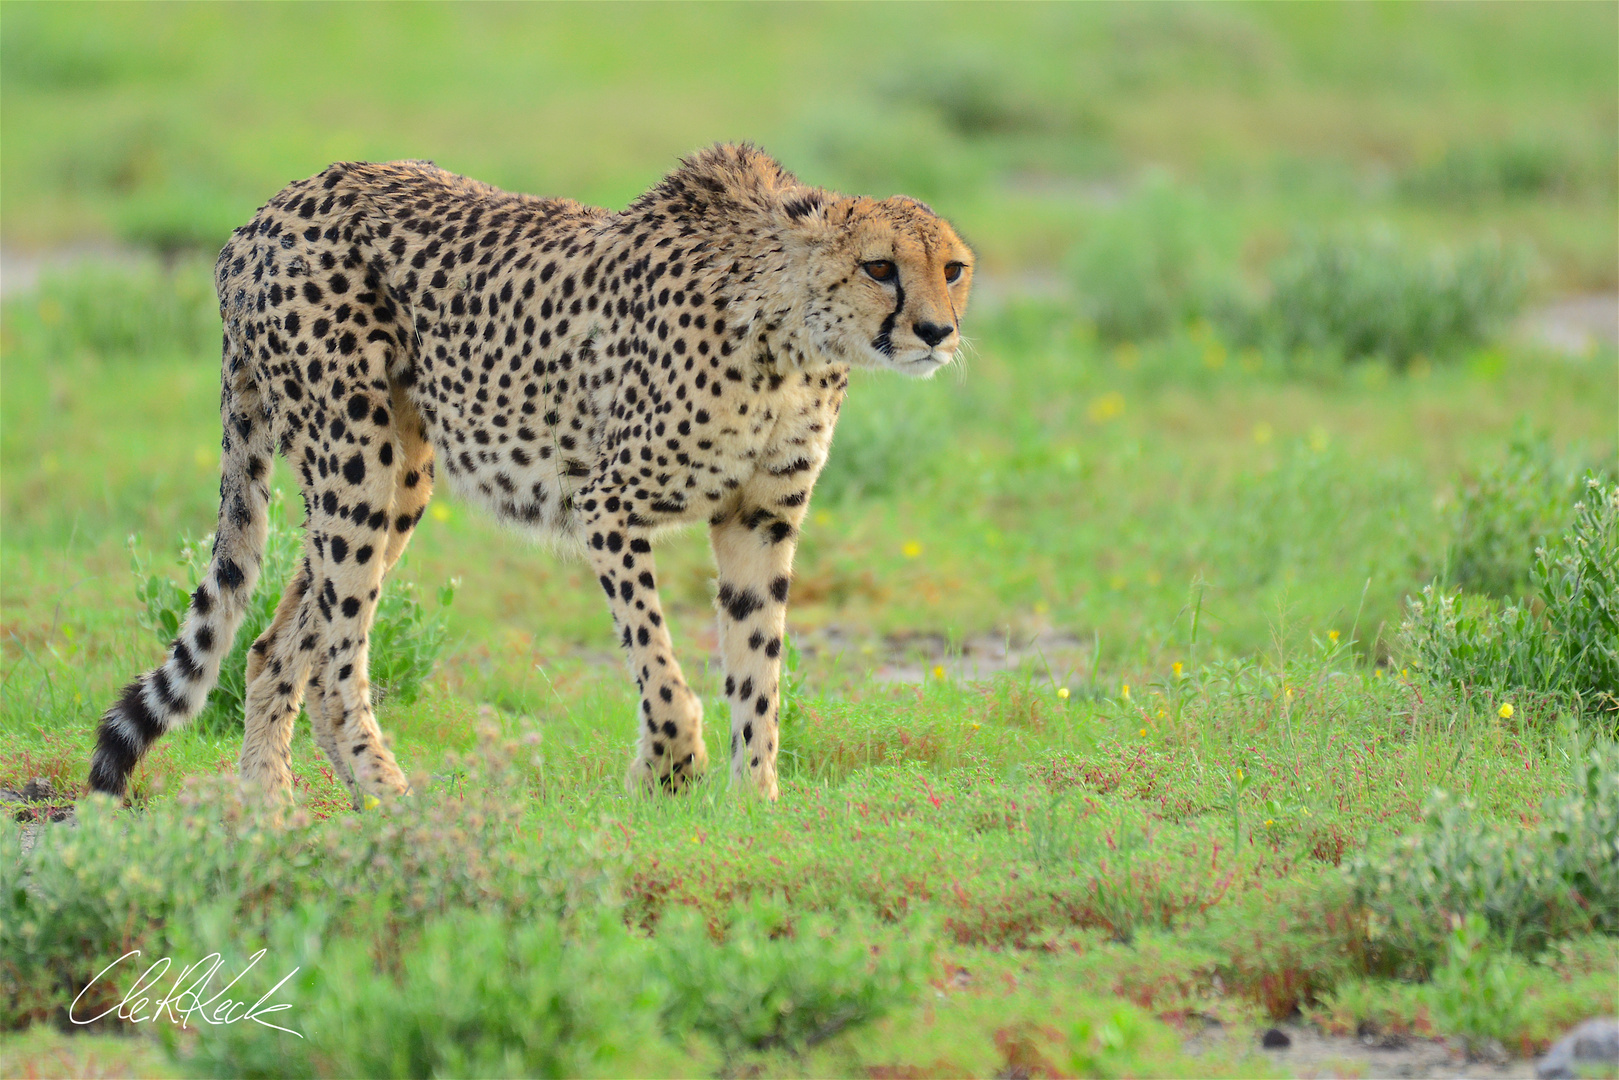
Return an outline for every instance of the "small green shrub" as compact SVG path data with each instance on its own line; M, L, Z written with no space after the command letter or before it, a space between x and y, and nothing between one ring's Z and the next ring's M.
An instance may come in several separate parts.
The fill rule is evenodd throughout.
M1576 789L1548 798L1542 805L1540 823L1532 829L1482 819L1471 800L1436 791L1427 804L1422 822L1415 830L1385 848L1360 854L1344 865L1357 902L1366 909L1372 959L1395 970L1427 970L1437 960L1454 919L1476 914L1487 922L1491 932L1518 951L1533 955L1552 940L1588 931L1619 931L1619 743L1597 742L1580 762Z
M1460 348L1482 341L1521 307L1526 289L1527 261L1521 252L1486 242L1453 255L1420 250L1389 232L1302 239L1270 268L1270 296L1258 320L1261 332L1288 353L1311 352L1348 360L1381 357L1402 369L1420 355L1438 360Z
M1098 219L1070 257L1070 270L1085 313L1103 339L1117 341L1151 338L1201 317L1220 316L1238 304L1238 291L1227 259L1221 257L1225 244L1206 200L1160 176L1152 178L1116 208Z
M1520 430L1510 441L1505 459L1484 469L1473 483L1463 488L1454 515L1453 538L1445 560L1450 582L1467 591L1505 598L1521 597L1528 585L1530 569L1536 550L1568 523L1573 506L1584 489L1577 467L1557 454L1547 434Z
M1545 140L1518 139L1450 146L1441 157L1407 172L1400 180L1400 189L1409 196L1439 202L1473 202L1494 198L1523 198L1576 188L1586 180L1585 164L1567 149Z
M1342 979L1305 1014L1307 1020L1332 1035L1347 1035L1368 1030L1386 1036L1441 1033L1459 1036L1476 1050L1480 1043L1494 1038L1511 1051L1525 1052L1535 1045L1545 1045L1591 1014L1591 1003L1613 997L1613 973L1619 970L1619 940L1598 933L1562 939L1531 960L1507 950L1504 942L1490 933L1487 922L1475 916L1455 921L1444 948L1445 962L1427 983L1359 976Z
M1443 1033L1460 1036L1471 1053L1490 1040L1504 1040L1520 1025L1523 1011L1523 962L1492 940L1488 921L1476 913L1454 919L1454 929L1448 943L1448 961L1434 971L1427 995L1435 1025Z
M1401 642L1413 665L1428 682L1460 689L1519 690L1556 699L1580 708L1612 713L1619 709L1619 486L1610 487L1589 476L1585 497L1575 505L1573 525L1561 538L1536 551L1530 570L1531 585L1542 606L1538 612L1529 605L1445 592L1431 584L1424 588L1422 599L1411 601L1401 631Z
M592 921L584 933L571 933L554 917L516 923L496 915L461 909L426 923L391 964L378 971L375 943L364 935L276 934L265 962L300 973L275 999L292 1007L270 1018L303 1037L245 1022L206 1032L184 1065L195 1076L485 1077L524 1076L558 1077L644 1075L677 1066L673 1047L663 1041L658 1025L661 986L648 976L648 946L608 913ZM318 918L302 922L318 930Z
M396 578L386 584L379 600L368 651L374 701L392 698L406 704L412 703L443 652L448 634L445 611L454 599L455 582L446 583L438 592L438 607L430 613L417 598L414 583ZM273 619L280 598L296 571L302 556L301 531L286 522L283 500L278 490L269 507L270 526L260 580L248 605L247 616L220 670L220 679L195 723L205 732L217 733L241 728L244 719L247 650ZM142 609L137 619L165 646L176 637L189 608L190 596L206 573L212 546L212 536L196 541L183 537L177 561L182 570L183 584L153 571L131 538L132 568Z
M734 910L721 945L709 939L702 916L687 907L672 912L659 923L654 967L670 990L663 1018L670 1033L694 1032L709 1038L729 1056L745 1050L804 1049L847 1029L874 1020L915 997L925 978L931 957L924 939L866 932L862 917L809 916L789 922L785 909L766 900ZM879 935L893 942L874 957L868 943Z
M1521 308L1527 288L1529 260L1524 251L1484 241L1455 253L1423 249L1387 230L1302 237L1269 267L1267 296L1258 300L1241 280L1231 226L1198 193L1177 187L1161 177L1152 179L1094 224L1068 260L1082 311L1105 341L1150 340L1202 319L1218 327L1224 340L1286 356L1293 367L1331 367L1349 361L1380 357L1401 370L1421 355L1438 361L1487 339Z
M1142 1076L1149 1067L1143 1059L1151 1023L1143 1011L1129 1005L1121 1005L1105 1020L1099 1023L1083 1017L1071 1028L1069 1036L1069 1065L1074 1075L1097 1078Z
M918 62L902 66L884 79L879 91L889 98L895 97L927 107L939 115L948 128L967 140L1024 133L1065 132L1073 127L1073 103L1038 93L1021 83L1018 72L1009 71L984 56L964 53L946 64L939 64L936 57L919 57Z
M166 269L150 262L127 265L92 263L42 275L35 295L6 303L6 327L18 353L54 362L86 356L98 359L126 359L153 356L217 356L221 338L221 325L209 265L199 261L182 263Z

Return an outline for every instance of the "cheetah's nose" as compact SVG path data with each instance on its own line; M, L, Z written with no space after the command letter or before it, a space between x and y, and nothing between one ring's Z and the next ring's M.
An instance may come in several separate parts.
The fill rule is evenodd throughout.
M930 347L935 346L948 337L954 332L954 327L930 322L917 322L913 324L915 334Z

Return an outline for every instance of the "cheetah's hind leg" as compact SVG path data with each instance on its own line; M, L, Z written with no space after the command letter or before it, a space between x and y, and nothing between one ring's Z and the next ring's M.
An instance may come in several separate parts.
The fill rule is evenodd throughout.
M393 396L398 450L396 457L400 463L387 521L388 536L383 558L382 574L387 575L398 562L430 498L433 485L432 448L421 425L419 416L396 387ZM342 699L331 682L323 656L310 676L310 690L306 704L314 739L331 762L335 775L348 789L353 807L357 810L365 809L364 795L339 744L337 721L343 714Z
M309 543L305 540L306 556L284 592L271 623L249 649L246 670L244 733L239 770L244 781L258 786L267 794L283 800L291 795L290 747L294 724L320 636L316 629L317 605L310 589Z

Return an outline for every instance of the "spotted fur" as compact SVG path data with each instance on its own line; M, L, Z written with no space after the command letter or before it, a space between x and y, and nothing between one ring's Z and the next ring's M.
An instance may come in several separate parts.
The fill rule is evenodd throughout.
M303 559L270 625L250 650L241 775L273 792L290 790L289 745L300 704L308 709L315 737L358 802L409 790L370 710L367 639L383 578L420 520L437 477L514 528L576 548L596 573L642 696L630 787L679 790L705 771L701 705L676 662L658 596L652 539L662 529L707 520L718 567L716 606L730 707L732 779L772 799L777 795L779 665L793 551L854 365L928 376L953 359L971 280L972 255L946 222L916 200L855 198L804 185L762 152L744 144L701 151L621 213L502 191L419 162L337 164L280 192L223 248L215 271L223 321L221 508L211 565L163 665L133 682L102 718L90 778L93 789L121 796L134 765L159 736L198 712L239 626L263 556L271 456L279 451L297 475L307 512Z

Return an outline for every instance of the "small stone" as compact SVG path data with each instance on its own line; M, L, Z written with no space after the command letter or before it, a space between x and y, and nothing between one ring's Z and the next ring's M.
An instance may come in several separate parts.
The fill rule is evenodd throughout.
M1285 1049L1291 1046L1292 1039L1284 1032L1278 1028L1272 1027L1264 1032L1261 1037L1262 1046L1268 1049Z
M1371 1020L1361 1020L1357 1026L1356 1035L1361 1044L1371 1049L1392 1050L1402 1049L1408 1044L1408 1040L1398 1032L1386 1031L1378 1022Z
M34 802L52 801L57 795L52 784L48 779L41 777L35 777L23 786L21 795L24 800Z
M1543 1080L1561 1080L1579 1077L1581 1066L1590 1064L1611 1066L1619 1065L1619 1018L1592 1018L1578 1025L1550 1048L1537 1064L1536 1075Z

